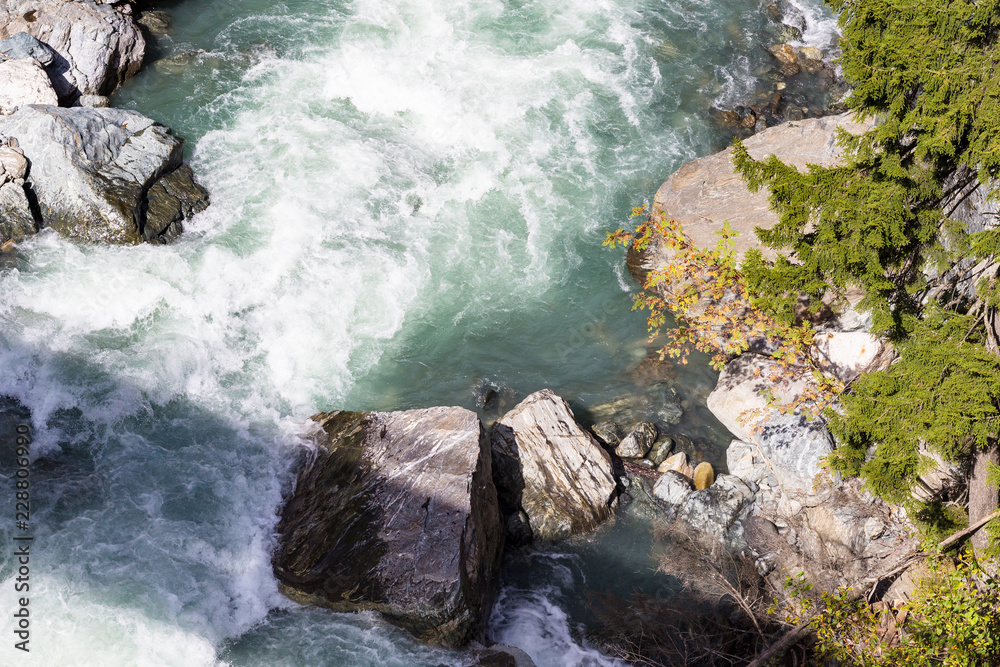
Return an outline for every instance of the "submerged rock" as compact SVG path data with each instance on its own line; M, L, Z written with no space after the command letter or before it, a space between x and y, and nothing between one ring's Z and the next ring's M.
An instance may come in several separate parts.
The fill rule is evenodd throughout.
M476 662L469 667L535 667L535 664L527 653L515 647L503 644L493 644L489 648L481 649L476 653Z
M612 421L603 421L594 425L591 430L596 437L601 443L610 448L614 448L618 446L626 435L619 425Z
M136 21L141 26L149 31L150 35L157 39L164 37L170 32L170 15L163 11L143 11Z
M168 241L181 232L181 221L208 206L207 192L193 181L190 170L182 167L183 140L170 134L169 129L136 112L109 108L62 108L51 106L21 107L15 114L0 119L0 135L16 137L30 165L29 183L38 206L39 224L52 227L64 235L82 240L129 244ZM0 216L9 214L8 210L0 208Z
M18 459L24 457L18 456L18 451L26 441L30 443L33 433L31 412L14 397L0 395L0 472L13 476L13 472L19 467ZM20 446L18 442L19 437L22 438Z
M548 389L530 395L494 424L492 434L494 472L501 506L505 516L522 509L527 514L534 537L546 541L554 541L592 530L611 515L609 506L616 488L610 456L591 435L578 425L568 404Z
M616 454L623 458L642 458L649 452L656 440L658 433L656 426L649 422L641 422L624 438L616 448Z
M342 611L375 610L424 641L455 646L481 636L493 600L503 542L503 532L492 475L489 445L477 416L466 409L438 407L400 412L332 412L313 417L324 429L315 460L301 473L294 493L285 504L277 530L282 537L272 563L283 593L297 601Z

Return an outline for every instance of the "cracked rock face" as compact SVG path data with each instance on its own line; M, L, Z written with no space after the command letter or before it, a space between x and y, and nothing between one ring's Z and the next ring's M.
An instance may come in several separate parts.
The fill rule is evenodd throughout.
M277 530L282 536L272 563L283 593L296 601L343 611L376 610L423 641L454 646L481 637L494 596L504 536L492 476L489 446L477 415L463 408L437 407L403 412L333 412L313 416L323 429L316 458L301 474L295 490L284 507Z
M182 166L183 141L171 135L167 128L136 112L109 108L62 108L51 106L26 106L9 116L0 118L0 135L16 138L29 165L26 194L37 201L34 222L39 226L50 226L66 236L86 241L126 244L169 241L181 232L181 221L208 206L207 192L193 181L190 170ZM0 197L0 215L13 215L13 209L6 207Z
M145 41L140 30L130 17L109 4L99 4L90 0L8 0L0 5L0 39L10 38L20 33L27 33L52 49L56 55L52 63L45 65L61 101L71 103L80 95L109 95L123 82L138 72L145 53Z
M611 515L609 505L616 487L610 456L591 435L578 425L567 403L549 390L542 390L527 397L493 426L492 445L494 466L501 506L505 516L522 509L528 516L532 532L537 539L554 541L592 530Z

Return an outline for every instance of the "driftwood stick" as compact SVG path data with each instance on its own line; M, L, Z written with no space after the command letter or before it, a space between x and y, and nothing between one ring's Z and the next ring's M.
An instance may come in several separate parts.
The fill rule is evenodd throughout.
M945 549L973 534L987 523L995 518L1000 517L1000 510L997 510L983 518L976 523L962 530L956 532L938 544L941 550Z

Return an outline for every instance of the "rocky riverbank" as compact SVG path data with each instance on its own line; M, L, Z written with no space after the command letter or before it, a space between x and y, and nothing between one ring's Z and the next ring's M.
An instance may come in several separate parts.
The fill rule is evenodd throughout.
M901 565L917 545L914 528L902 507L885 503L863 489L857 480L841 480L827 471L821 461L836 445L823 419L798 410L792 413L775 406L791 404L795 397L819 393L811 372L790 369L751 342L751 349L726 363L707 406L735 437L727 451L727 468L737 490L719 494L711 509L691 510L695 493L673 472L653 481L646 476L635 479L653 501L664 503L698 535L711 536L731 548L751 553L761 574L767 576L773 591L781 594L784 577L801 572L820 589L881 585L886 601L904 600L912 586ZM739 235L735 242L738 258L755 245L754 227L769 228L778 221L767 205L766 194L749 192L731 162L730 150L685 164L666 181L656 194L652 213L676 218L698 247L714 247L725 220ZM841 312L829 312L815 325L818 333L811 354L823 370L847 385L863 373L884 368L896 358L892 345L868 332L868 318L851 307L861 295L855 293ZM842 158L835 140L838 127L855 134L867 128L846 115L787 123L765 130L744 142L747 149L756 160L772 155L801 169L807 164L834 165ZM669 267L675 252L656 240L641 251L629 250L628 265L637 282L644 283L649 272ZM954 472L942 463L922 476L913 496L925 500L944 490ZM951 215L971 229L981 227L986 205L974 192Z
M13 244L47 227L81 241L127 244L169 242L182 232L183 222L208 206L208 195L183 160L183 140L155 121L135 112L109 108L108 96L139 71L146 54L146 21L130 2L98 2L94 0L45 0L41 2L10 0L0 5L0 166L0 245L10 252Z

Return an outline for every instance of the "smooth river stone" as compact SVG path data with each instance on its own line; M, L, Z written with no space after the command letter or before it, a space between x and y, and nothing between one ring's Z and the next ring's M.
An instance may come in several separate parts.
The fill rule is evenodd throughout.
M324 429L315 460L301 473L295 491L284 508L277 529L282 538L272 563L282 592L295 601L342 611L376 610L423 641L456 647L483 636L486 620L493 602L503 543L503 531L492 474L489 446L478 417L470 411L452 406L400 412L332 412L313 417Z

